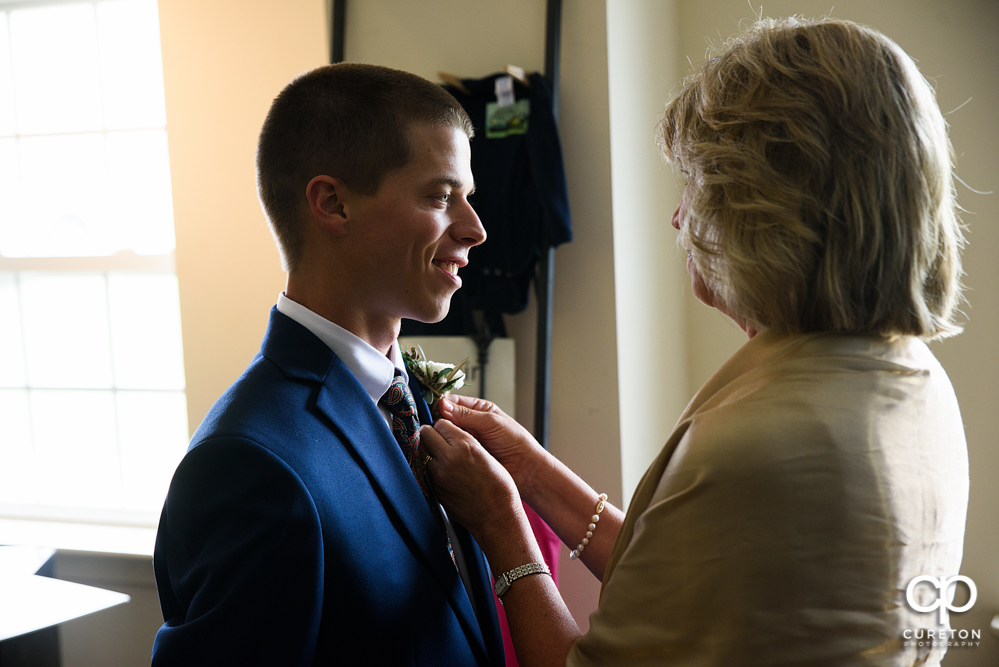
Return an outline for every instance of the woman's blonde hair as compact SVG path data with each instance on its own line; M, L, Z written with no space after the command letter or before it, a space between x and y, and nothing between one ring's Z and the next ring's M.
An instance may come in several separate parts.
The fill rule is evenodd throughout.
M902 48L875 30L842 20L763 19L726 43L699 71L687 79L678 95L668 103L657 137L665 158L688 174L687 211L680 236L703 279L731 314L759 327L782 332L842 331L940 338L962 330L952 319L961 295L960 249L963 244L951 172L951 150L945 123L930 86Z

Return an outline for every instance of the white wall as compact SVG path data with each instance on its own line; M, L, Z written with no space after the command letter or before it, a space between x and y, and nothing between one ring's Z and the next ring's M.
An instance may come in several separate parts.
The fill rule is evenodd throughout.
M613 207L614 261L621 437L622 499L626 506L646 468L659 452L690 397L688 391L687 315L685 307L688 278L685 268L685 256L676 245L670 217L679 200L680 189L671 170L664 165L653 139L664 102L684 71L680 68L676 2L657 0L632 0L607 4Z
M116 591L129 595L131 600L127 603L61 624L58 629L63 667L137 667L149 664L154 634L162 622L152 572L152 561L147 557L98 555L81 552L58 552L55 558L54 576L59 579Z

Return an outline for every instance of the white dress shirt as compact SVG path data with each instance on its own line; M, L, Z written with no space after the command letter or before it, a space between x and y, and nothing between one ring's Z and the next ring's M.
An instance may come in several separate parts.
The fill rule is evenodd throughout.
M388 390L394 378L396 370L400 371L404 380L408 383L409 378L397 341L393 342L386 357L361 338L289 298L283 292L278 296L277 305L278 311L305 327L331 349L360 383L377 407L391 430L391 416L387 408L380 404L380 400Z

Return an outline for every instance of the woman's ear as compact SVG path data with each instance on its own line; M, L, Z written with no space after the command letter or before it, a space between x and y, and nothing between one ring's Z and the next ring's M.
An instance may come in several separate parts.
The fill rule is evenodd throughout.
M307 185L306 194L309 203L312 216L321 227L335 236L339 237L346 236L350 212L346 200L347 188L341 180L325 175L321 175L313 178Z

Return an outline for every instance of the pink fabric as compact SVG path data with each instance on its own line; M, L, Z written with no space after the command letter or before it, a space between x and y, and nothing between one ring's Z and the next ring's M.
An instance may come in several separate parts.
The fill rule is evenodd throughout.
M558 587L558 573L559 551L562 544L560 540L550 528L528 505L524 504L524 508L541 551L544 560L551 572L554 582ZM507 667L519 667L514 648L512 642L504 607L494 593L494 602L497 608L500 627L503 639Z

